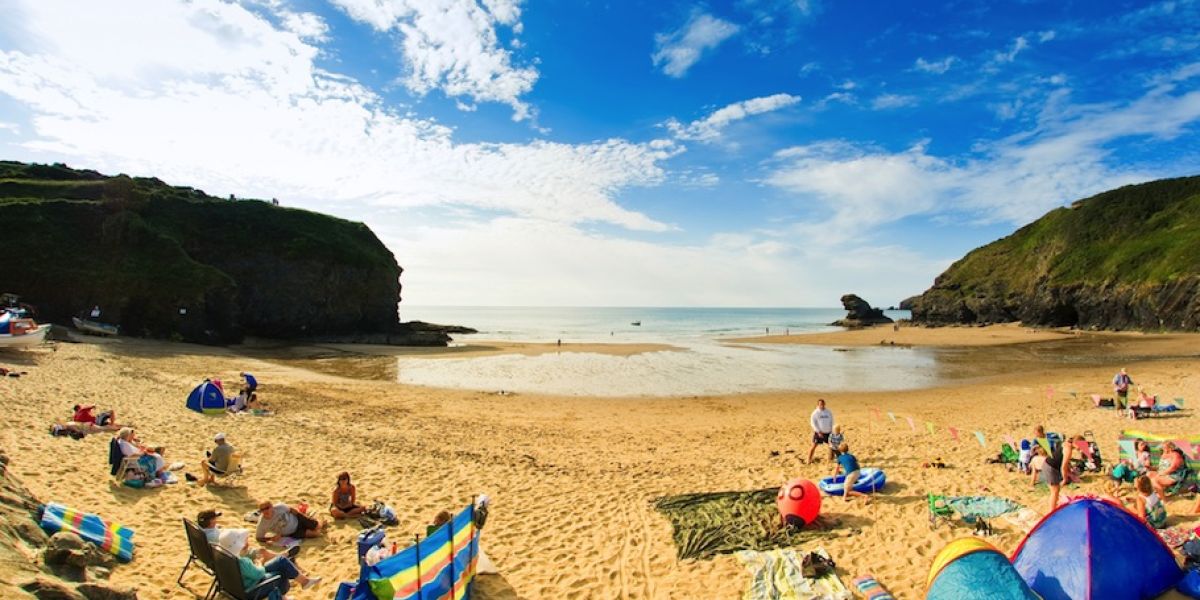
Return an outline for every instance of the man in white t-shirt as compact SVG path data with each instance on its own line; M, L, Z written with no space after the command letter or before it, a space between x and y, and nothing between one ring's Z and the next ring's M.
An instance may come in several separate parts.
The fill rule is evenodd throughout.
M824 399L817 400L817 407L812 413L810 417L810 425L813 431L812 444L806 462L811 464L816 448L829 442L829 437L833 430L834 422L834 418L831 411L827 409Z

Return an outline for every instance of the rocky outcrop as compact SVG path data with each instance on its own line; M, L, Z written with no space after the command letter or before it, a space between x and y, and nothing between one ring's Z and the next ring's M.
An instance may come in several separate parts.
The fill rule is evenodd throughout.
M970 252L937 277L931 289L910 300L914 322L928 325L997 323L1019 321L1027 325L1112 330L1200 330L1200 176L1151 182L1112 190L1053 211L1007 237Z
M392 254L366 225L261 201L216 199L196 189L170 186L156 179L104 176L59 165L31 165L0 161L0 219L5 232L0 238L0 255L19 258L11 268L0 269L0 290L16 293L39 309L38 320L70 325L71 319L99 305L102 321L119 325L123 334L219 344L237 342L247 335L279 339L301 339L325 336L368 337L437 344L436 336L416 335L398 323L401 269Z
M352 343L409 346L445 346L450 340L450 334L454 333L467 334L478 333L475 329L459 326L431 324L420 321L409 321L400 324L392 331L384 333L364 333L344 335L324 335L307 338L307 341L329 343Z
M40 503L24 485L7 470L9 458L0 451L0 599L70 600L137 600L137 590L111 586L105 581L115 564L111 556L100 551L74 534L63 533L47 536L37 524Z
M863 327L872 325L893 323L892 319L884 315L882 309L873 307L866 301L854 294L842 295L840 300L848 313L846 317L832 323L832 325L852 328Z

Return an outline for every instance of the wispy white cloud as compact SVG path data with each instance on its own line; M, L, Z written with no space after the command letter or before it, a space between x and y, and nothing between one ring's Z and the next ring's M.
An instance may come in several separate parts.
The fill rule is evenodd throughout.
M850 239L869 228L917 214L957 215L971 221L1025 223L1066 202L1114 187L1169 174L1176 165L1164 165L1148 170L1111 163L1109 145L1122 138L1139 137L1165 141L1184 134L1200 122L1200 91L1182 92L1168 86L1153 89L1138 100L1124 104L1076 105L1052 102L1035 129L979 145L975 154L957 159L931 155L923 142L901 152L889 152L873 146L834 141L792 147L776 154L779 165L765 181L773 186L817 202L827 213L827 219L813 226L834 238Z
M1038 32L1038 39L1039 43L1044 43L1052 40L1056 38L1057 32L1053 30L1046 30Z
M1014 61L1018 54L1029 47L1029 41L1023 36L1018 36L1013 42L1008 50L995 53L993 61L997 63L1010 63Z
M944 74L959 60L954 56L949 56L940 60L932 61L928 61L923 58L917 58L914 64L914 69L925 72L937 74Z
M801 101L801 97L783 93L760 97L733 103L714 111L704 118L693 121L686 125L673 118L664 124L676 138L706 142L718 139L725 128L732 123L756 115L774 111L794 105Z
M327 41L328 25L317 14L306 12L297 12L285 11L282 15L284 28L303 39L315 42Z
M382 214L395 207L460 206L565 223L605 222L632 229L662 231L670 226L616 204L613 196L627 187L658 185L667 177L660 164L683 149L671 139L636 144L617 138L576 145L539 141L526 144L456 143L451 130L433 121L390 111L375 94L354 81L313 67L317 49L251 11L215 0L126 2L119 11L110 5L32 0L22 6L22 48L0 51L0 90L31 112L30 130L22 145L32 156L45 155L79 162L101 170L155 175L170 181L204 187L213 193L282 198L291 203L342 213L353 209ZM163 41L161 51L144 52L158 41Z
M656 49L651 58L655 67L661 67L664 73L672 77L683 77L692 66L702 58L703 54L714 49L739 31L739 26L706 13L694 12L683 26L677 30L671 32L656 34L655 39Z
M423 95L437 88L450 97L469 98L474 102L500 102L513 107L513 120L522 121L531 115L531 106L520 98L532 89L540 75L535 67L514 65L513 54L498 43L497 27L505 26L518 35L523 27L520 21L520 0L330 0L353 18L370 25L378 31L398 33L402 39L402 51L407 74L403 79L405 86L414 93Z
M893 94L888 93L877 96L872 102L872 108L875 110L886 110L914 106L919 103L919 99L915 96L911 95Z

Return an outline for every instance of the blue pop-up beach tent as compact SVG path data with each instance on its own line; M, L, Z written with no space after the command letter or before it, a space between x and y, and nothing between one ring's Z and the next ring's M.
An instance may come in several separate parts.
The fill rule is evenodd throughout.
M207 414L223 414L226 408L226 400L221 390L217 386L206 380L196 387L188 396L186 405L188 409Z
M1039 599L1017 572L1006 556L989 543L979 538L970 537L956 540L947 545L935 558L928 578L926 600L1035 600Z
M1079 498L1056 509L1032 529L1014 553L1012 562L1024 580L1046 600L1088 600L1092 599L1143 600L1157 597L1175 585L1183 575L1170 550L1156 533L1126 509L1109 501L1096 498Z

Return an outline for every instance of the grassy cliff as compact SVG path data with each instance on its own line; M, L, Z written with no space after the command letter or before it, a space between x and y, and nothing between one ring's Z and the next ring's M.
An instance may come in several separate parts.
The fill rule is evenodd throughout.
M38 308L40 319L61 323L97 304L102 308L102 320L117 323L129 334L218 343L235 341L248 334L282 338L384 332L396 329L400 269L391 253L365 225L307 211L276 206L264 201L216 199L192 188L171 186L152 178L110 177L61 165L39 165L0 161L0 252L9 259L0 271L0 292L13 292Z
M1007 237L970 252L936 279L933 287L911 301L914 321L932 324L1023 321L1027 324L1112 329L1153 329L1194 330L1200 327L1200 186L1200 177L1185 177L1123 187L1075 202L1070 208L1058 208Z

